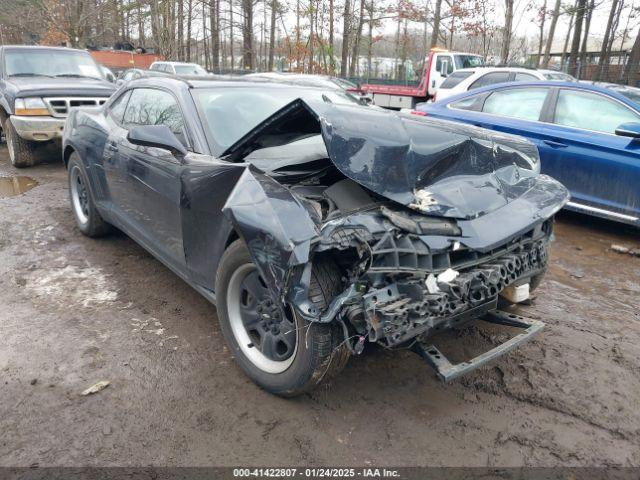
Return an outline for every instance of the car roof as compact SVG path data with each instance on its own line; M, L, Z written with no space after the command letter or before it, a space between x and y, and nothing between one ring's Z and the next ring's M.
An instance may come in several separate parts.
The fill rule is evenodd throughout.
M479 73L500 72L504 71L511 72L511 71L527 73L541 73L541 70L532 69L524 67L506 67L484 66L477 67L469 67L458 69L454 72L462 72L471 71Z
M565 72L560 70L544 69L539 69L536 71L547 74L560 74L569 76L573 76Z
M0 49L15 50L52 50L72 52L78 52L89 53L88 51L81 49L77 49L65 47L57 46L28 45L4 45L0 47Z
M179 65L195 65L200 66L200 65L194 62L189 62L169 61L155 61L154 64L160 64Z
M576 90L591 91L612 97L633 108L639 110L638 105L623 95L612 89L584 83L561 81L555 81L507 82L490 85L450 96L443 100L443 104L448 104L452 102L486 92L507 88L542 87L563 87Z
M285 83L275 82L267 82L256 79L237 77L230 78L222 75L215 75L211 74L208 76L183 76L179 77L173 75L145 77L131 81L127 85L131 87L153 86L188 89L223 88L241 87L268 88L281 89L285 90L293 87L298 89L315 91L320 90L327 90L327 88L308 85L293 85Z

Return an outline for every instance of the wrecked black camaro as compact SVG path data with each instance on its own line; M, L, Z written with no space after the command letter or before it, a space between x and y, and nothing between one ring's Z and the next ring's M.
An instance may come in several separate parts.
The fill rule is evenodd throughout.
M332 377L370 341L386 347L413 348L448 381L513 348L539 330L543 323L496 310L498 301L519 302L538 285L546 269L553 216L569 200L566 188L540 172L537 148L526 140L482 129L362 106L350 97L337 92L274 84L157 78L131 82L117 92L104 107L72 112L65 127L63 155L68 168L71 204L79 229L88 236L105 235L112 224L125 232L216 305L222 331L241 368L260 386L279 395L297 395ZM525 332L471 360L454 365L429 341L435 333L478 319L520 328Z

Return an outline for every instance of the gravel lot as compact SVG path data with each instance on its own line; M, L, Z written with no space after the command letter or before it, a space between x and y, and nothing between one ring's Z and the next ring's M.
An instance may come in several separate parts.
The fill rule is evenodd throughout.
M640 465L640 258L610 251L612 243L639 247L639 231L577 215L562 214L558 220L550 270L532 305L518 307L518 312L547 322L545 330L532 342L478 372L447 385L441 384L430 369L413 353L372 348L351 361L341 376L329 387L294 400L282 400L260 390L243 375L224 346L213 306L122 233L96 241L81 236L75 227L67 199L66 172L58 161L21 171L11 168L5 147L0 148L0 176L29 175L40 185L19 196L0 199L0 466L276 465L396 465L471 466ZM499 329L485 332L472 328L459 333L458 354L467 353L465 346L497 341L503 335ZM103 379L111 384L96 395L82 396L81 391Z

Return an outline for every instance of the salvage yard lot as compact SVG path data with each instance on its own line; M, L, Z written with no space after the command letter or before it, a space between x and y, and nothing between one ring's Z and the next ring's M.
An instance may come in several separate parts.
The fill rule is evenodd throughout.
M19 197L0 198L0 413L0 465L51 465L400 465L465 466L640 465L640 258L611 251L611 244L640 246L640 231L580 215L559 215L548 274L532 306L519 306L518 312L548 323L542 333L534 340L482 370L444 386L418 356L405 351L388 352L374 347L352 361L330 386L289 401L262 392L237 367L224 344L212 305L122 233L93 241L78 233L68 202L65 171L58 161L19 172L10 166L4 146L0 150L0 176L29 175L40 184ZM460 333L470 343L495 340L495 336L471 328ZM103 379L111 383L106 389L87 397L80 392Z

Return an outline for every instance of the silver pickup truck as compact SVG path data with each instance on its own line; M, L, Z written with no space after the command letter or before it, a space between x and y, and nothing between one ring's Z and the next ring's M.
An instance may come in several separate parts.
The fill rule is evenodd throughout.
M38 146L43 143L60 139L66 118L71 108L102 105L115 90L115 86L106 79L101 68L86 51L66 48L33 46L1 46L0 51L0 121L6 140L12 165L19 168L31 166L36 163Z

